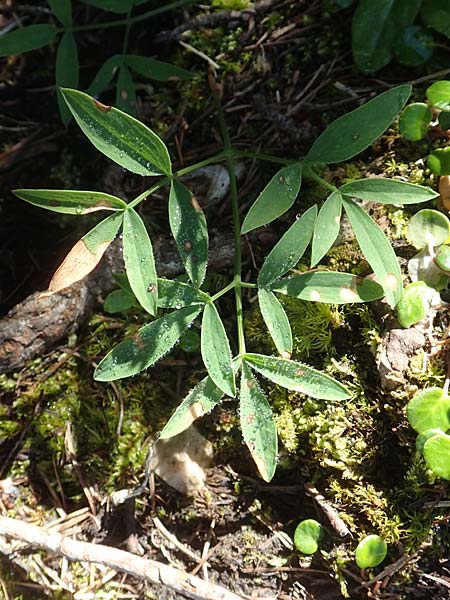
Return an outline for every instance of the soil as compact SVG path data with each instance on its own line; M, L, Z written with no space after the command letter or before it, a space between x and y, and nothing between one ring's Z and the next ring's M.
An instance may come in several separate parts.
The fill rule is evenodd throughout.
M337 308L287 300L284 305L293 325L295 357L351 385L354 397L342 404L314 401L296 393L266 388L276 416L280 439L279 466L270 485L261 480L240 435L236 401L226 401L195 425L212 447L212 463L204 469L206 481L190 495L182 494L146 468L148 454L162 428L187 392L205 375L198 349L181 347L140 376L112 385L93 382L93 369L114 344L136 331L146 318L137 308L116 316L105 312L98 292L80 329L68 329L65 339L50 350L30 358L24 368L0 376L0 514L43 525L59 518L63 533L84 541L110 545L192 572L246 598L329 600L344 598L443 600L450 598L448 483L433 477L415 451L415 437L406 420L403 407L419 388L443 384L446 366L445 350L423 363L428 344L426 332L403 333L383 302ZM263 0L246 12L240 1L190 5L133 26L129 51L176 63L195 72L194 80L159 82L138 78L137 116L164 138L177 169L202 160L223 149L208 80L208 69L214 60L227 123L235 147L300 159L327 124L390 86L427 75L392 65L370 78L355 68L351 54L351 19L354 8L339 10L332 1ZM102 189L129 200L151 186L152 180L124 172L99 155L72 121L65 129L60 122L54 86L55 46L0 60L0 240L1 316L37 291L45 290L53 272L75 242L99 220L95 214L80 218L43 211L12 196L13 188ZM166 586L157 587L126 574L22 547L0 561L0 585L5 599L182 598ZM350 164L327 169L322 176L336 182L372 175L398 176L415 180L420 167L422 183L437 187L427 170L418 166L434 140L417 145L401 140L394 125L383 137ZM246 242L242 278L252 282L265 255L298 214L325 198L317 186L307 182L294 208ZM103 61L122 48L123 28L101 28L77 33L80 55L80 89L86 89ZM278 167L242 158L238 188L242 216ZM365 207L392 238L403 269L413 250L397 228L404 227L410 214ZM373 533L380 534L390 545L385 563L373 569L359 570L353 559L358 539ZM330 268L365 274L368 266L352 238L344 230L341 242L323 263ZM252 293L245 296L246 333L250 351L274 351ZM292 548L295 526L306 518L316 518L325 530L320 551L308 557ZM169 236L165 189L140 206L152 236ZM207 219L220 232L232 230L231 204L228 196L205 208ZM6 2L0 13L0 29L18 14L27 14L27 24L45 21L47 13L27 12L18 2ZM107 20L103 12L74 1L74 23L83 24ZM209 272L205 288L214 294L230 280L232 269L226 265ZM218 302L228 331L234 336L233 304L227 295ZM145 483L139 494L115 507L112 499L119 489L135 490ZM449 324L444 310L435 316L433 336L440 337ZM106 104L114 104L113 85L99 97ZM199 52L188 51L177 42L181 39ZM214 18L219 8L233 10ZM413 93L423 98L420 84ZM206 205L200 186L198 200Z

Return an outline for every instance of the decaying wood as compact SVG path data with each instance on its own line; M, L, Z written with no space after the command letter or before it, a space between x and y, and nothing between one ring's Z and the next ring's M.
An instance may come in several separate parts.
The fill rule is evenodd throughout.
M110 245L98 267L81 281L58 293L47 297L41 297L39 292L32 294L10 311L6 317L0 319L0 373L21 369L33 358L47 352L71 333L76 331L88 321L95 308L113 288L117 287L112 274L124 270L120 241L117 240ZM167 236L161 236L154 240L154 250L157 272L161 277L174 277L184 270L173 240ZM214 269L232 265L234 257L233 235L214 231L211 234L211 242L209 258L209 266Z
M19 520L0 516L0 535L10 540L19 540L36 549L52 552L69 560L101 564L120 572L126 573L150 583L167 587L184 596L196 600L242 600L242 597L218 585L212 584L178 569L153 560L144 558L116 548L104 545L78 541L65 536L55 531L29 524ZM1 544L0 547L4 552L5 544ZM15 549L15 553L20 553L20 549Z

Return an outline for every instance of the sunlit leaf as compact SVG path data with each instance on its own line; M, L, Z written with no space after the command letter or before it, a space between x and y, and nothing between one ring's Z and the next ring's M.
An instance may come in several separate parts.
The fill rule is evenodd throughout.
M450 397L442 388L432 387L423 390L413 397L407 405L406 412L408 420L412 428L419 433L423 433L430 429L439 429L443 431L450 429Z
M267 257L262 266L258 278L258 285L261 287L266 286L283 276L286 272L295 267L304 253L310 241L313 234L317 213L317 207L314 205L305 212L285 233L275 246Z
M339 189L342 194L356 197L364 200L389 204L400 204L405 205L426 202L438 196L436 192L430 188L396 180L378 177L374 177L345 184Z
M123 61L123 55L114 55L107 60L101 67L97 73L93 81L87 90L87 93L92 96L97 96L106 89L108 85L113 79Z
M339 233L340 229L342 206L342 195L336 191L331 193L322 206L316 220L312 242L311 259L311 267L317 265L330 249L333 245Z
M283 358L262 355L260 354L246 353L243 358L254 369L271 381L288 389L308 395L315 398L333 400L341 400L350 398L350 394L347 388L333 378L304 364L298 362Z
M125 63L131 68L139 74L150 79L160 81L167 81L171 79L178 79L185 80L190 79L194 76L190 71L169 63L163 62L153 58L136 55L131 55L129 54L124 56Z
M261 287L258 292L258 297L261 313L271 336L278 351L281 356L290 357L292 350L292 334L289 320L280 302L272 292Z
M207 303L204 309L201 332L201 354L209 375L213 381L227 396L234 397L236 393L235 380L235 376L232 364L232 357L229 343L225 329L216 308L213 303Z
M205 277L208 254L208 233L206 221L203 211L195 198L189 190L177 180L172 180L169 201L169 217L172 234L176 242L180 256L190 279L196 287L200 287Z
M369 279L346 273L336 272L317 271L309 272L280 280L269 287L274 291L303 300L335 304L342 304L358 302L367 302L384 297L384 290L380 285Z
M404 288L401 298L396 308L399 322L402 327L407 328L423 320L430 312L432 306L441 303L440 294L433 288L429 286L423 281L415 281Z
M136 92L134 83L130 72L126 65L121 65L119 68L119 72L116 91L116 107L130 115L134 116L136 112Z
M394 251L388 239L380 228L373 220L359 205L344 197L343 203L344 209L352 227L359 245L365 257L372 268L376 276L378 281L384 290L386 298L390 306L394 307L399 302L402 292L402 277L400 267Z
M271 180L266 186L250 208L242 224L241 233L244 234L252 230L267 224L275 220L289 210L297 198L301 186L302 178L302 164L296 163L280 170Z
M306 519L297 525L294 535L294 544L297 550L298 550L304 554L311 555L315 553L319 548L320 541L323 536L323 529L319 522L313 519Z
M261 476L267 483L271 480L276 470L278 445L277 431L272 410L265 395L260 388L257 381L254 377L244 361L242 367L239 408L241 428L244 440L249 450Z
M374 534L367 536L359 542L355 552L355 560L357 564L361 569L372 568L377 566L383 562L387 554L387 544L380 536Z
M61 119L65 125L71 120L71 114L60 92L60 87L67 87L76 88L78 85L78 77L79 69L77 45L74 37L71 32L65 32L61 38L57 51L55 71L58 103Z
M143 124L129 115L113 107L106 106L84 93L76 90L62 89L62 93L72 113L83 132L98 150L123 167L135 173L147 176L171 173L171 167L170 158L166 147L160 138Z
M450 81L446 80L442 80L434 83L427 88L426 93L427 98L432 106L440 110L446 111L450 111ZM449 11L449 18L450 16L450 9Z
M101 192L62 190L24 189L19 189L14 191L15 195L31 204L56 212L77 215L82 215L101 210L123 210L127 206L124 201L114 196Z
M123 253L128 280L133 291L141 306L152 315L156 314L157 306L158 290L157 277L152 246L146 227L138 213L133 209L127 209L124 214L123 233Z
M162 308L168 308L177 309L195 304L204 304L210 300L208 294L200 291L188 284L175 280L160 278L158 280L158 306Z
M423 450L423 455L428 467L438 476L446 480L450 480L450 436L444 433L438 433L432 436L424 443Z
M57 29L53 25L43 24L36 24L17 29L0 37L0 57L23 53L43 47L51 43L57 34Z
M218 388L208 376L196 385L189 393L177 408L160 434L160 438L165 439L177 435L186 429L197 419L208 413L219 403L223 396L223 391Z
M100 363L94 373L94 379L98 381L111 381L135 375L154 364L171 350L183 333L192 323L202 308L198 306L184 308L173 312L142 327L133 337L122 342L112 349Z
M423 139L427 133L432 119L432 110L426 103L416 102L408 105L401 114L399 121L399 127L401 135L406 139L414 142Z
M308 153L304 163L338 163L349 159L357 155L369 146L379 137L383 134L402 109L408 99L411 92L411 85L403 85L391 89L374 98L360 107L340 117L330 124L316 140Z
M450 237L450 221L446 215L439 211L432 209L422 209L413 215L410 220L408 226L408 237L412 243L417 248L428 248L430 245L434 247L439 246L445 242Z

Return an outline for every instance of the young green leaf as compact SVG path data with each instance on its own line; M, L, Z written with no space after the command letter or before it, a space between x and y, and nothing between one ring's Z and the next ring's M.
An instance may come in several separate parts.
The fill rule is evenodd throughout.
M125 63L132 69L141 75L150 79L158 81L167 81L171 79L176 79L187 80L192 78L193 74L189 71L178 66L151 58L137 55L128 54L124 56Z
M436 252L435 259L435 264L441 269L446 272L450 272L450 246L444 244L439 247Z
M53 13L66 29L69 29L72 25L72 4L71 0L47 0L50 6Z
M427 88L426 93L427 98L433 107L443 111L450 112L450 81L446 80L438 81L434 83ZM449 15L450 17L450 10Z
M430 437L425 443L423 447L423 455L428 467L438 476L446 480L450 480L450 436L444 433L438 433Z
M386 298L390 306L393 307L400 301L402 290L402 277L400 267L394 251L389 241L381 229L360 206L351 200L344 197L343 206L354 232L359 245L363 253L373 270L379 282L382 286L385 292Z
M156 314L157 308L158 290L157 277L153 253L152 245L145 226L141 218L134 209L128 209L124 212L123 235L123 253L126 270L129 282L134 294L142 307L152 315Z
M304 162L313 163L338 163L349 159L363 151L382 135L402 109L408 99L411 92L411 85L403 85L391 89L374 98L360 107L340 117L330 124L316 140L310 150Z
M120 343L108 353L95 370L94 379L98 381L111 381L135 375L154 364L172 349L184 331L190 326L201 310L200 306L192 306L175 311L144 326L131 338Z
M369 535L359 542L355 552L355 559L358 566L362 569L375 567L383 562L387 554L387 544L379 535Z
M311 259L311 268L318 264L330 249L338 236L340 229L342 206L342 195L336 191L331 193L322 206L316 220L312 242Z
M15 195L29 203L42 208L56 212L61 213L77 215L82 215L101 210L122 210L127 207L126 203L122 200L114 196L101 192L62 190L22 189L14 190Z
M206 221L202 208L190 191L182 184L176 180L172 180L169 199L169 217L172 234L176 242L180 256L190 279L195 287L200 287L205 277L208 254L208 233Z
M130 115L134 116L136 112L136 92L134 83L130 71L126 65L121 65L119 68L119 72L116 91L116 104L117 108Z
M257 228L265 225L275 220L289 210L297 198L301 186L302 178L302 167L301 163L296 163L280 170L269 182L252 205L247 214L242 225L241 234L244 234Z
M244 360L242 367L239 408L241 428L244 440L249 450L261 476L267 483L271 480L276 470L278 446L277 432L272 410L265 395L260 388Z
M190 285L176 280L171 280L162 278L158 278L158 307L177 309L195 304L204 304L210 301L210 297L207 294L196 289Z
M114 239L122 223L123 217L123 212L115 212L98 224L78 241L69 252L53 276L49 284L47 292L44 292L43 296L54 294L78 281L82 279L94 269L100 261L104 253L110 244Z
M55 71L58 103L61 119L66 126L71 118L71 114L60 92L60 87L67 87L76 88L78 85L79 68L77 47L75 39L71 32L65 32L61 38L57 51Z
M430 315L430 310L433 305L441 303L440 294L434 288L430 287L423 281L415 281L404 288L401 298L397 306L397 313L399 322L402 327L407 328L416 323L420 322L428 315Z
M235 376L232 364L232 357L228 339L222 322L214 304L210 302L205 307L202 321L201 334L201 354L209 375L213 381L227 396L234 397L236 393L235 380Z
M340 193L373 202L378 202L386 204L399 204L403 205L421 203L426 202L438 196L436 192L430 188L423 186L408 183L396 180L378 177L374 177L344 184L340 189Z
M432 112L430 107L424 103L416 102L408 105L401 114L399 121L399 127L401 135L407 140L415 142L424 138L428 131L430 123L432 119Z
M87 90L88 94L95 97L105 90L108 85L113 79L123 61L123 55L114 55L107 60L101 67L97 73L93 81Z
M224 394L213 382L208 375L192 389L177 408L160 434L160 438L165 439L175 436L187 429L195 420L210 412L220 401Z
M272 292L261 287L258 292L258 297L261 313L271 336L278 351L281 356L289 358L292 353L292 334L289 320L280 302Z
M315 398L329 400L343 400L351 397L348 389L333 378L304 364L283 358L247 353L243 358L252 368L271 381L285 388L305 394Z
M425 26L434 29L448 38L450 38L450 6L447 0L423 0L423 1L420 13L421 18Z
M104 303L103 308L106 313L113 314L120 313L130 309L131 308L137 306L135 296L122 289L116 289L109 293L105 299Z
M295 267L304 253L312 237L317 214L317 207L314 205L307 210L285 233L272 250L265 260L260 271L258 278L258 286L263 287L269 285L276 280L283 276L286 272Z
M352 44L354 60L360 70L367 74L373 73L389 63L394 54L394 46L400 32L413 23L418 12L422 0L378 0L374 2L370 0L360 0L354 15L352 26Z
M372 280L345 273L335 272L320 272L309 272L278 281L270 286L273 291L304 300L335 304L342 304L358 302L368 302L384 297L383 288Z
M61 89L63 96L81 129L96 148L106 156L126 169L138 174L147 176L164 174L171 175L171 164L167 148L161 139L143 124L132 117L115 108L104 105L88 95L80 91L68 89Z
M309 555L315 554L319 548L320 541L323 536L323 529L319 522L313 519L308 519L299 523L294 534L294 544L295 548L304 554Z
M42 24L37 24L24 27L6 34L0 37L0 57L24 53L50 44L58 33L57 28L52 25Z
M433 174L441 176L445 176L450 175L450 147L446 147L444 148L438 148L433 151L429 156L427 160L427 165Z
M412 428L420 434L430 429L439 429L445 432L450 428L450 396L441 388L435 387L431 387L420 392L409 402L406 408L406 412L408 420Z
M413 245L417 248L428 248L430 245L434 247L441 245L450 237L450 222L447 216L441 212L433 209L422 209L412 216L408 225L408 236Z
M113 12L119 14L124 14L129 12L133 5L133 0L82 0L85 4L96 7L103 10Z

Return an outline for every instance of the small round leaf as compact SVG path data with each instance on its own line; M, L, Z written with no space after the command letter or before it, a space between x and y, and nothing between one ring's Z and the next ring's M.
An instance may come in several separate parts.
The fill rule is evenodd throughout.
M445 148L439 148L433 151L430 155L427 160L427 165L431 172L436 175L450 175L450 146Z
M416 448L419 452L423 454L423 449L426 442L432 437L438 434L443 434L444 432L442 430L438 429L430 429L426 431L425 431L417 436L416 441Z
M387 544L379 535L370 535L361 540L357 547L355 554L355 559L358 566L362 569L373 567L375 567L382 563L387 554Z
M438 433L427 440L423 447L423 454L428 467L438 476L446 480L450 480L450 436L444 433Z
M423 320L427 315L431 307L440 302L440 295L436 290L430 287L424 281L417 281L406 286L403 291L401 299L396 308L399 322L402 327L407 328L416 323Z
M441 245L446 241L450 234L450 220L442 213L432 209L424 209L413 215L408 226L408 236L414 246L418 248L424 248L430 245L435 246Z
M450 397L441 388L433 387L425 390L416 395L408 404L406 408L406 412L409 423L419 434L431 429L440 429L443 431L450 429Z
M415 142L421 140L427 133L430 122L432 118L432 112L429 106L424 103L412 103L406 107L401 116L399 121L400 133L407 140Z
M315 519L308 519L299 523L294 534L294 544L297 550L298 550L304 554L310 555L315 553L319 548L319 544L323 534L322 527Z
M446 245L441 245L438 249L436 253L435 260L437 266L441 269L445 271L450 271L450 246Z
M427 98L432 105L436 108L441 110L450 112L450 81L445 80L441 81L437 81L427 88L426 93Z

